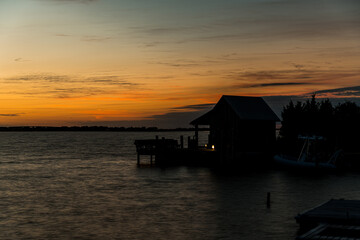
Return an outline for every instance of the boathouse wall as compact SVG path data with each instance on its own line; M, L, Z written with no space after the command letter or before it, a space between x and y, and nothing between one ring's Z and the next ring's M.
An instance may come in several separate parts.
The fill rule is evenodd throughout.
M226 96L221 98L214 108L208 113L193 121L192 124L196 125L200 125L204 124L209 125L210 130L208 146L214 145L216 151L218 151L222 162L240 162L244 160L248 161L249 157L244 156L260 156L271 155L274 149L276 138L276 122L278 118L261 98Z
M240 159L246 153L266 154L271 152L275 144L276 138L276 125L275 121L259 120L243 120L239 119L234 111L228 106L225 104L219 108L217 113L211 122L210 125L209 144L214 146L222 155L224 161L235 161Z

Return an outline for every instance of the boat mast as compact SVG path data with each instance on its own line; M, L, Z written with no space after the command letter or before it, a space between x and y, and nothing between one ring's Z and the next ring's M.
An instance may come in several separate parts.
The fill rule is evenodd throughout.
M307 138L305 138L305 141L299 156L297 161L299 162L303 162L304 160L303 161L302 157L305 147L307 147L307 154L309 150L309 145L308 143L309 139Z

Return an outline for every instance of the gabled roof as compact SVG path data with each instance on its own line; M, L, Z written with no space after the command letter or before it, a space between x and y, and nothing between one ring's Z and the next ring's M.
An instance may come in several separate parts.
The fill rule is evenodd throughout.
M240 120L260 120L277 121L281 121L264 100L260 97L231 96L224 95L215 106L212 110L198 118L192 121L190 124L195 125L208 125L211 119L217 111L223 104L227 104L233 110Z
M233 96L228 96L224 95L220 100L217 105L223 100L227 102L235 112L241 120L264 120L281 121L277 116L264 100L260 97L255 97Z

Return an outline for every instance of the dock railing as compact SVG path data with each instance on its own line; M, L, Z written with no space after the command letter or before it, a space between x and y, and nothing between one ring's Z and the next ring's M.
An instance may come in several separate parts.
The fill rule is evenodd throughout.
M150 165L154 164L153 163L153 158L155 155L155 158L159 156L159 154L172 150L179 148L179 146L177 140L171 139L167 139L164 138L160 139L153 139L139 140L135 140L136 149L137 153L137 164L140 165L140 156L143 155L149 155L150 157Z

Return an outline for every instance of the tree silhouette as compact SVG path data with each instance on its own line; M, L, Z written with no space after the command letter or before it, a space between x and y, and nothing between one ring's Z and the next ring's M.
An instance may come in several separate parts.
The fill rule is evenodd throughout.
M357 150L358 146L360 146L360 107L353 102L348 101L337 105L335 108L333 106L329 99L324 99L320 102L317 102L314 94L311 99L304 102L297 102L295 105L292 100L283 108L282 115L282 126L280 130L281 139L279 141L283 149L290 151L295 151L299 144L298 136L301 135L310 136L315 135L325 137L327 146L333 148L341 148L345 150L352 151Z

